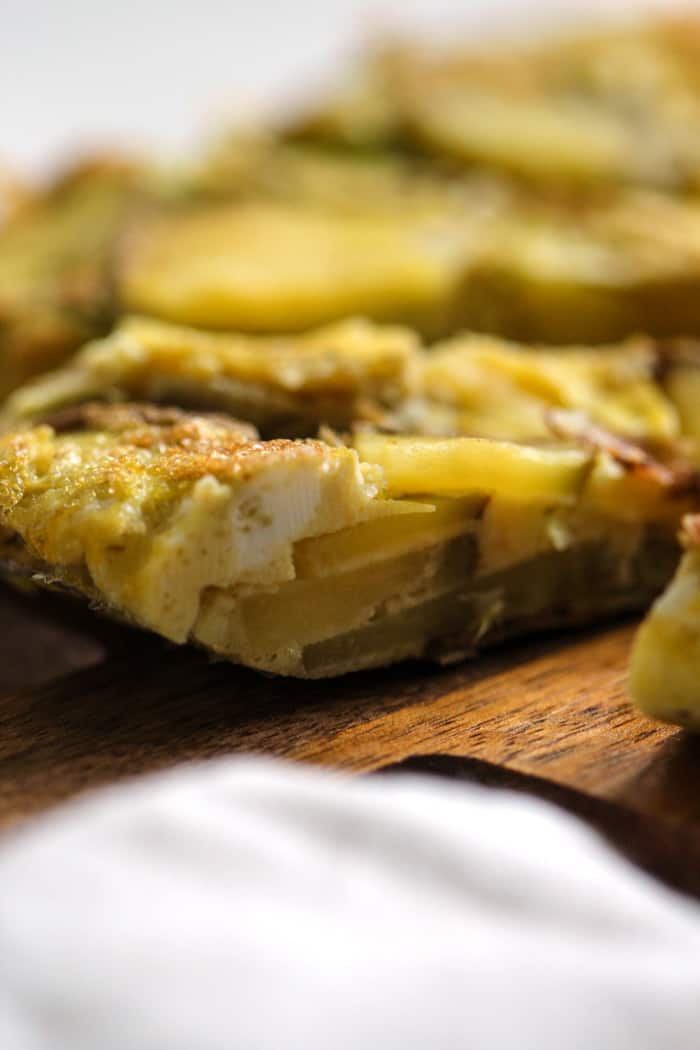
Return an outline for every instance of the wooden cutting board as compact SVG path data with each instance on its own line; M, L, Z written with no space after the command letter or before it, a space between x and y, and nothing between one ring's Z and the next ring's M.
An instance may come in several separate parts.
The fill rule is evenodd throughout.
M71 604L48 596L26 597L0 589L0 824L6 827L86 789L184 761L247 751L274 755L361 773L396 765L523 790L549 798L587 818L640 863L687 890L700 894L700 739L644 719L629 706L624 682L634 624L564 637L547 637L494 652L476 661L441 670L419 663L317 683L271 678L222 663L211 663L204 654L104 621Z

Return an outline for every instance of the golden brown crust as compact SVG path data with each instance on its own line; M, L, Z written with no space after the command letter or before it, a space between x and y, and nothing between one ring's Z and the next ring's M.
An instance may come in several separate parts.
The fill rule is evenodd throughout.
M322 442L313 440L297 441L286 439L259 441L256 429L251 425L220 414L190 414L177 408L135 403L118 404L88 403L55 414L44 421L58 436L90 432L113 436L114 442L109 461L104 467L109 472L119 468L142 474L143 468L137 452L143 450L154 454L148 465L148 470L167 482L191 481L209 475L223 481L242 480L268 462L288 462L301 457L323 456L327 450ZM17 436L9 436L7 442L17 442Z

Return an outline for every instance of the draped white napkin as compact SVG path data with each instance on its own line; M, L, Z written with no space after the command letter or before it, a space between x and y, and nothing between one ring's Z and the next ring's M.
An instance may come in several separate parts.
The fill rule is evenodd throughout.
M0 1047L4 1050L255 1050L283 1047L304 1050L477 1048L481 1050L597 1050L696 1049L700 1043L700 908L661 887L614 855L594 834L552 807L520 796L418 777L349 780L264 760L224 760L180 769L94 794L60 809L4 840L0 846Z

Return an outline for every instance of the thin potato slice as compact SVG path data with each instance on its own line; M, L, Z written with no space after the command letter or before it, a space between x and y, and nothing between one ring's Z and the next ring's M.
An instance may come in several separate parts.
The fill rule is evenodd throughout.
M443 496L461 496L474 491L497 495L512 500L542 500L554 503L574 502L590 469L590 457L583 449L537 448L504 441L489 441L477 438L444 439L357 433L353 443L361 459L381 465L386 481L388 493L393 496L432 494Z
M238 329L255 332L297 331L352 314L364 314L378 320L413 323L426 330L444 328L470 233L454 227L445 214L441 219L388 212L384 215L343 213L310 204L304 207L264 201L202 206L153 220L137 233L126 246L119 290L125 309L151 314L170 321L216 329Z

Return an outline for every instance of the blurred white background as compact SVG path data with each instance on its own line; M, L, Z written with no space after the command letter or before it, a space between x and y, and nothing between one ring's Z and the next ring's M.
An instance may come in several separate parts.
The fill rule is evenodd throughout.
M228 115L249 112L274 101L296 99L330 73L358 43L383 29L398 28L444 35L529 30L581 20L624 18L639 10L677 8L673 0L481 0L259 0L124 0L120 3L91 0L0 0L0 161L23 170L40 170L81 149L102 144L126 143L169 150L181 148Z

